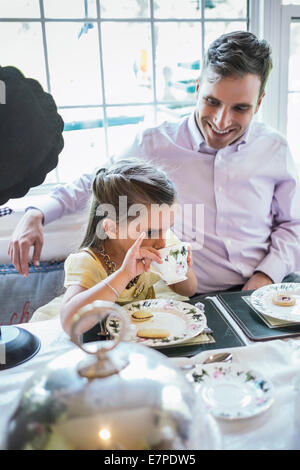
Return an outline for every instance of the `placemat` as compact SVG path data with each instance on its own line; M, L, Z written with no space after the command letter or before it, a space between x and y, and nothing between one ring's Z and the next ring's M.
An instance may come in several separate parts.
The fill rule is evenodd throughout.
M166 346L155 349L170 357L190 357L203 351L213 349L231 348L245 346L244 342L238 335L227 320L217 308L212 301L204 299L202 295L189 300L190 304L194 305L198 302L202 302L205 306L205 313L207 320L208 327L212 330L212 335L200 335L192 340L178 345ZM87 332L83 334L83 342L97 341L101 339L99 336L99 326L97 325Z
M180 343L180 347L185 346L193 346L203 344L215 343L215 340L212 334L210 334L202 333L182 343ZM165 346L160 348L160 349L167 348L174 348L178 347L178 344L172 344L174 345Z
M225 292L217 294L217 297L228 312L240 327L247 337L253 341L263 341L275 339L279 339L287 337L300 336L300 325L294 326L296 325L274 328L270 328L260 317L250 304L244 301L242 297L249 296L253 291L242 291L238 292Z

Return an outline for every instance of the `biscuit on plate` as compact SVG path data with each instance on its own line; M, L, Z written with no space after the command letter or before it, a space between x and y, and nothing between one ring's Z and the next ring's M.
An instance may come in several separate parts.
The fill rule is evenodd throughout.
M145 328L137 331L137 336L142 338L153 339L162 339L167 338L170 334L170 332L169 331L165 329L155 328Z
M272 301L275 305L280 306L285 306L283 307L291 306L295 305L296 301L296 300L292 295L286 294L276 294L272 299Z
M153 317L153 316L149 311L143 310L138 310L140 311L135 311L131 316L132 320L136 322L141 322L146 321Z

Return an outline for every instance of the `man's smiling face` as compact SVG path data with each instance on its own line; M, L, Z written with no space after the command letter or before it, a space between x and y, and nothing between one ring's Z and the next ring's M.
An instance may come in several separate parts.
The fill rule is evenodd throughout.
M258 110L264 95L259 98L261 83L260 76L252 74L247 74L243 77L228 77L217 80L216 75L211 71L207 71L202 80L198 90L198 97L196 109L196 121L208 145L217 150L225 147L237 141L246 131L254 115Z

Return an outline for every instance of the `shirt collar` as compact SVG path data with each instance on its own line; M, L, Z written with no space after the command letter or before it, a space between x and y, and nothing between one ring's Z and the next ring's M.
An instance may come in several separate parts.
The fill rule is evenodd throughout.
M192 141L192 146L194 151L215 154L217 153L217 150L212 148L208 146L196 122L196 117L194 112L189 117L188 122L188 126L190 133ZM242 145L247 143L249 141L249 137L252 125L252 121L249 126L245 132L235 143L230 146L234 151L239 151Z
M197 123L196 122L196 118L195 113L192 113L189 117L188 122L188 126L190 133L192 141L192 146L194 151L201 151L201 147L205 146L208 147L202 134L198 127Z

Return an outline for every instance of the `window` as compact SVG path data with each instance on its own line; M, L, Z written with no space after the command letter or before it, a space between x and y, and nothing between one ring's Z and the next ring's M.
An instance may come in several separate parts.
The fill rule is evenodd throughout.
M297 166L300 173L300 160L298 138L300 122L300 65L299 61L300 53L300 2L295 6L288 6L283 8L282 23L282 32L285 36L286 40L282 47L281 56L282 63L281 78L282 89L281 90L282 95L281 100L280 130L286 134Z
M69 182L84 172L91 171L108 157L121 151L133 138L141 122L152 125L163 119L176 119L190 112L195 102L195 81L198 76L200 65L206 46L220 34L238 29L247 30L249 26L249 1L245 0L0 0L0 37L1 51L1 64L18 66L26 76L38 79L44 88L52 93L65 123L65 144L58 167L48 175L45 183Z
M300 113L299 109L300 99L300 65L299 61L300 47L300 0L265 0L263 15L265 19L264 23L263 36L271 45L274 65L267 88L267 92L263 106L263 119L286 136L290 146L295 161L300 173L300 155L298 149L298 136L300 120Z

